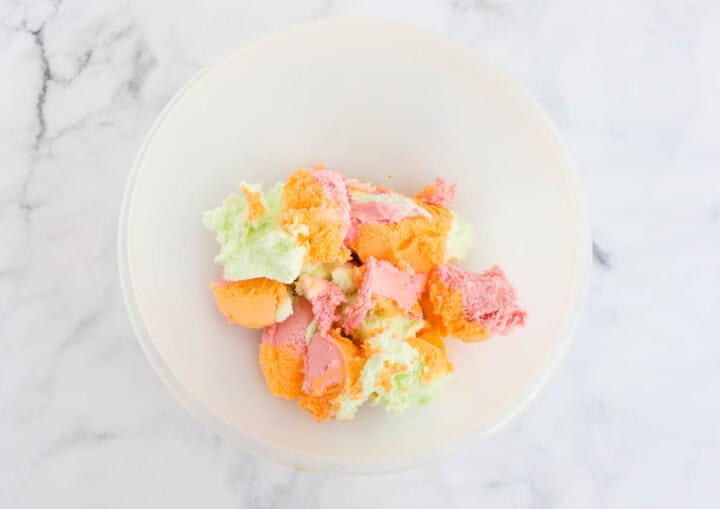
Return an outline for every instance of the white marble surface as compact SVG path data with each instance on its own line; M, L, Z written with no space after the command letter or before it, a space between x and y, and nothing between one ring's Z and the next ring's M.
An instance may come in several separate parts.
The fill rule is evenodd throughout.
M714 0L594 2L579 0L372 0L197 1L189 0L0 0L0 507L235 507L250 508L397 507L409 503L416 507L570 508L717 507L720 499L720 66L720 4ZM387 17L425 26L471 46L512 73L545 106L561 130L580 169L590 202L596 247L592 289L577 339L557 374L530 408L490 440L462 455L423 470L377 478L338 478L292 471L234 450L185 414L155 376L131 334L119 292L115 256L116 223L122 189L133 155L155 115L183 81L213 59L261 33L323 16Z

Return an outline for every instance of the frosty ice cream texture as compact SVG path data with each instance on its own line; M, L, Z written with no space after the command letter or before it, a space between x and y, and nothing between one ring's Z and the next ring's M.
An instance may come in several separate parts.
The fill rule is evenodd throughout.
M498 266L477 275L451 265L464 259L473 241L471 225L449 208L457 188L438 178L412 198L391 190L347 178L318 164L311 169L299 169L264 194L260 186L241 183L241 194L229 196L219 207L204 214L204 223L215 232L221 250L215 260L223 266L223 274L211 287L218 308L229 322L253 328L264 328L259 348L260 367L272 395L296 401L319 421L329 418L350 420L364 403L383 405L393 415L427 403L441 390L453 370L443 342L448 335L469 343L508 333L525 323L526 313L518 305L517 293Z

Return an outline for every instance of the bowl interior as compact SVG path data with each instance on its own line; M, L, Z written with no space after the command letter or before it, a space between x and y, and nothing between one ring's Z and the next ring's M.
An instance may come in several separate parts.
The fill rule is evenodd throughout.
M146 140L129 183L120 245L128 302L141 342L172 391L215 428L247 448L305 467L371 470L413 464L466 439L486 432L522 404L563 348L585 278L588 236L575 175L553 128L526 95L490 65L448 41L415 28L386 23L349 21L309 25L275 35L240 51L196 77L172 101ZM267 390L257 362L259 332L227 324L215 308L209 285L221 272L212 260L218 250L212 234L201 225L201 214L238 189L238 181L261 182L267 188L298 167L320 162L349 176L388 185L412 195L437 176L460 183L454 208L473 223L477 242L464 266L478 271L498 262L519 289L520 300L530 313L527 328L477 345L448 340L448 351L456 370L442 394L430 405L394 418L379 408L362 408L355 421L316 423L292 402L273 398Z

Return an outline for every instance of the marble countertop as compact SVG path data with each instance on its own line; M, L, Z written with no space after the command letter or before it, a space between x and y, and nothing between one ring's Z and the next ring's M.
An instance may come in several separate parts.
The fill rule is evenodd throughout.
M240 507L245 508L412 507L574 508L711 507L720 501L720 169L720 5L715 0L595 2L571 0L369 0L237 1L3 0L0 9L0 507ZM116 226L123 186L135 151L156 114L184 81L206 64L257 35L291 24L327 16L371 16L411 22L447 35L499 64L531 91L558 125L580 170L590 203L594 238L594 269L588 304L575 341L559 371L528 409L501 431L472 450L428 468L384 477L352 478L302 473L246 455L223 442L186 414L156 377L133 337L121 299L116 266Z

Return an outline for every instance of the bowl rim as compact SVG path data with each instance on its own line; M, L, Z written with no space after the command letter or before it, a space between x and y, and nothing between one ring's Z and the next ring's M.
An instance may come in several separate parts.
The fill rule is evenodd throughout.
M160 112L145 136L130 169L123 194L118 222L117 253L120 284L127 314L136 338L154 370L175 399L190 413L212 431L237 447L256 456L303 471L337 474L378 474L404 471L428 465L470 448L497 431L525 409L543 388L569 349L587 298L591 270L592 244L589 217L585 194L582 188L577 170L557 129L547 114L525 89L497 66L467 47L433 31L407 23L370 18L326 18L319 20L297 24L255 38L241 47L222 56L196 73L181 86ZM437 448L426 451L418 456L408 456L388 461L364 461L352 464L335 459L296 453L276 447L244 434L213 413L198 400L188 394L159 353L144 323L138 306L130 273L128 254L128 230L137 178L145 156L156 135L175 106L205 76L227 64L237 56L275 38L324 25L350 25L370 27L383 26L415 33L418 37L432 38L464 56L469 65L481 65L492 72L513 97L544 125L568 171L567 178L574 193L577 216L581 231L580 254L577 258L580 266L575 303L568 312L561 340L531 384L515 398L507 403L504 410L491 420L474 430Z

